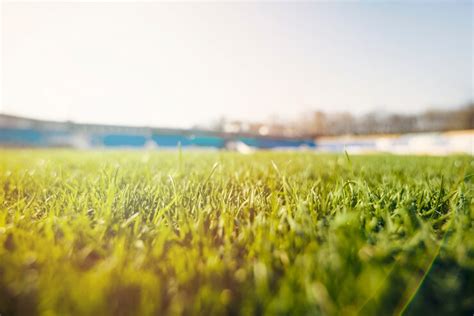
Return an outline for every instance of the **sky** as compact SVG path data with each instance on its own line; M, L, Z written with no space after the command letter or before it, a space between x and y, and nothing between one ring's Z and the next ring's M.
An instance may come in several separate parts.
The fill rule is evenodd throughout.
M48 2L11 2L2 2L1 95L1 112L45 119L98 123L178 127L190 127L196 124L206 124L221 117L251 121L266 120L271 117L293 119L315 110L330 112L343 111L359 114L375 111L414 113L430 108L455 108L473 99L473 5L471 1L459 2L401 1L395 2L299 2L288 3L252 2L200 3Z

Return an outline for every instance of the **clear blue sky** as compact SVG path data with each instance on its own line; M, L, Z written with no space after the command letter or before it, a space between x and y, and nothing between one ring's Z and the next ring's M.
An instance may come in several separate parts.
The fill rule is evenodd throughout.
M222 116L253 121L265 119L273 115L283 118L293 118L312 110L335 111L347 110L357 114L375 110L410 113L433 107L444 108L455 107L473 99L473 6L471 2L424 2L252 3L139 3L4 3L2 10L2 111L10 113L52 119L108 123L189 127L196 123L205 123Z

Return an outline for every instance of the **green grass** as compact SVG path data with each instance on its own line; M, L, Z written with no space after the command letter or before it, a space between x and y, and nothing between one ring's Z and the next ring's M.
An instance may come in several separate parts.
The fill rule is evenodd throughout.
M470 315L474 312L474 163L471 156L438 157L356 156L261 152L254 154L178 152L104 152L4 150L0 152L0 313L32 315L127 315L168 314L319 315L459 314Z

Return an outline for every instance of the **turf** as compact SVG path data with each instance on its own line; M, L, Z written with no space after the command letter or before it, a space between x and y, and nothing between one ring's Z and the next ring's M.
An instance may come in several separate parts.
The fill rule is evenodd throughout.
M268 315L323 315L458 314L471 315L474 311L474 229L473 158L466 156L434 157L404 157L385 155L359 156L264 152L249 155L221 152L85 152L61 150L1 150L0 155L0 314L5 315L137 315L158 314L213 315L217 314Z

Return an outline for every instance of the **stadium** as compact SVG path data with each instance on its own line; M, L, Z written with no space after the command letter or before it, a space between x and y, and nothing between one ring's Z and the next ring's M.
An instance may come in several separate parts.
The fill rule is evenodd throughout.
M247 146L263 149L267 148L282 148L315 147L313 139L299 139L279 137L268 137L257 135L234 134L200 130L166 129L143 127L117 126L67 123L37 120L5 115L0 115L0 143L5 146L57 147L88 148L116 147L129 148L175 148L179 146L183 147L212 148L218 149L231 148L233 143L241 143Z
M359 136L353 135L333 136L293 137L278 135L260 135L253 133L236 132L232 133L193 129L172 129L141 127L84 124L38 120L0 114L0 145L6 147L58 147L84 149L101 148L170 149L179 147L183 148L206 149L224 149L242 151L265 149L311 149L326 152L372 153L379 152L402 154L451 154L455 153L474 154L473 138L474 130L428 133L414 133L382 135L365 135Z

